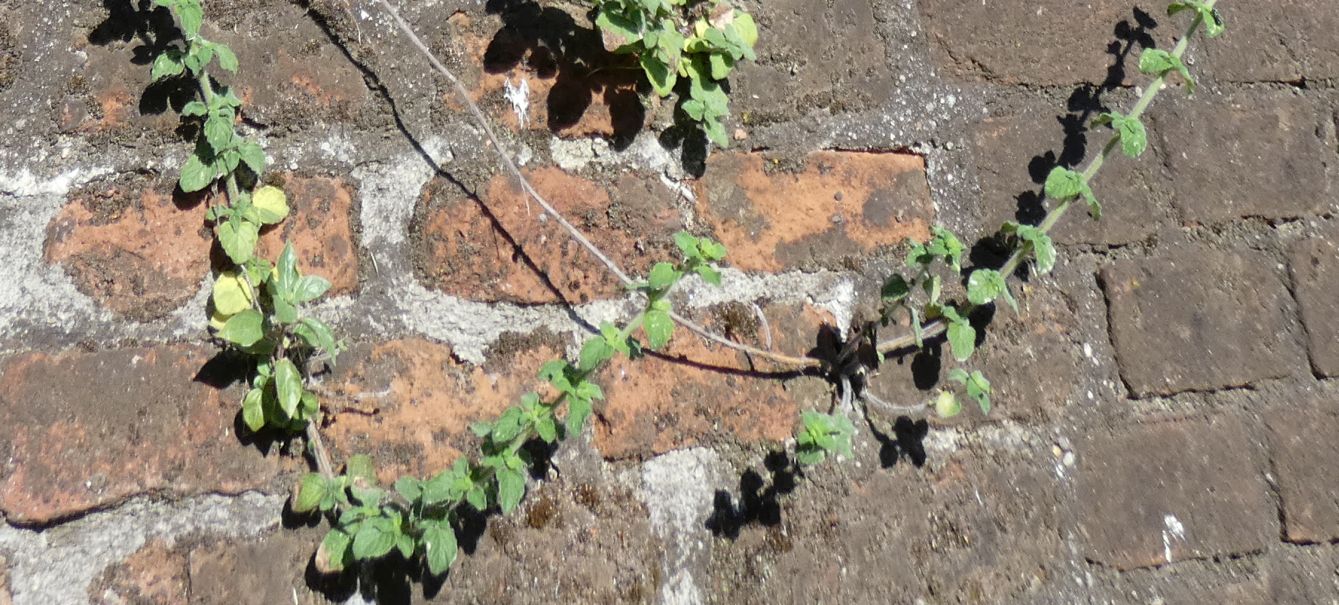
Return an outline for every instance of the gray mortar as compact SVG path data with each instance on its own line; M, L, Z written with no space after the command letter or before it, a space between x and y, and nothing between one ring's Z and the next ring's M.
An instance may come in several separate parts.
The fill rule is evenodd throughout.
M704 448L692 448L664 454L642 464L640 496L650 514L651 527L663 544L664 556L660 562L664 579L656 600L663 605L694 605L705 601L704 587L699 582L709 574L711 534L704 524L712 510L713 494L729 473L716 451Z
M162 540L170 546L183 537L202 534L233 538L254 536L279 526L284 497L247 493L237 497L207 496L168 503L138 497L112 510L96 512L50 529L37 531L0 526L0 551L10 563L9 585L14 605L83 605L89 602L88 592L91 582L109 566L124 559L152 540Z

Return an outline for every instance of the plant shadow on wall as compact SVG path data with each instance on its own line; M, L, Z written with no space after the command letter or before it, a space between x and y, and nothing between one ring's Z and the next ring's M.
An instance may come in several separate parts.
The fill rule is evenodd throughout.
M591 109L597 95L607 109L612 145L621 150L630 145L642 128L647 114L641 98L647 86L643 81L641 69L633 56L610 53L603 47L600 31L581 26L571 13L549 6L543 6L531 0L489 0L485 7L486 13L499 15L504 24L493 36L484 54L483 68L489 74L506 74L521 66L520 81L527 81L527 86L551 80L544 99L548 129L556 134L577 127ZM528 80L531 73L536 80Z
M124 44L138 41L139 45L132 48L131 64L147 67L175 41L181 39L182 34L168 9L155 5L149 0L102 0L107 17L88 34L87 41L93 45L102 46L118 43ZM178 112L197 94L191 82L177 79L164 79L152 83L143 90L137 105L139 115L158 115L170 110ZM184 123L178 127L178 134L185 139L194 139L194 128Z
M1088 155L1088 137L1094 117L1109 110L1102 96L1125 85L1128 61L1138 57L1139 50L1157 48L1151 33L1159 24L1150 14L1134 8L1131 19L1117 22L1107 51L1113 60L1102 83L1078 85L1068 94L1066 112L1055 117L1064 139L1059 153L1052 148L1038 153L1023 168L1038 188L1014 195L1017 205L1015 220L1026 225L1037 225L1046 214L1041 186L1055 167L1077 167ZM774 527L783 524L783 498L794 490L806 471L783 448L768 453L762 460L763 472L750 468L740 474L738 496L721 489L715 492L712 512L705 525L716 537L735 541L746 526ZM870 339L860 343L856 349L861 365L885 373L896 372L894 380L910 382L926 398L940 387L941 361L945 338L941 336L927 339L920 348L910 347L887 354L881 361ZM879 445L879 462L882 469L892 469L901 459L920 469L928 459L922 443L930 430L927 420L903 414L878 419L866 409L863 417L872 437ZM972 268L1000 268L1011 251L996 233L977 240L970 249L971 268L963 272L963 287ZM986 344L988 327L995 317L995 307L979 307L968 317L976 332L976 347ZM827 332L819 338L830 341L819 350L841 349L840 334ZM1027 265L1018 270L1019 279L1030 279ZM853 331L874 329L869 323L853 325ZM862 379L854 386L858 392L871 386Z

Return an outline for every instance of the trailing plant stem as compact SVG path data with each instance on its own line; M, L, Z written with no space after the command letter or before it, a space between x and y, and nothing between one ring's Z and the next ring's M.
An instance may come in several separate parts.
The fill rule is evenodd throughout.
M1086 185L1097 175L1107 158L1120 142L1119 133L1112 135L1098 154L1091 159L1081 173L1082 180ZM1138 119L1146 110L1156 96L1166 87L1166 74L1158 76L1151 82L1133 107L1128 117ZM1022 241L998 271L1007 278L1013 275L1032 251L1032 243ZM1062 201L1049 211L1038 226L1039 231L1048 234L1077 198L1072 198ZM1180 59L1188 47L1189 41L1203 22L1203 17L1197 14L1184 34L1171 51L1173 57ZM916 342L915 335L907 334L878 343L877 350L882 354L906 348ZM922 331L922 338L930 338L943 332L947 326L941 318L925 325ZM1206 0L1205 5L1211 9L1218 0ZM1043 192L1042 203L1047 200Z

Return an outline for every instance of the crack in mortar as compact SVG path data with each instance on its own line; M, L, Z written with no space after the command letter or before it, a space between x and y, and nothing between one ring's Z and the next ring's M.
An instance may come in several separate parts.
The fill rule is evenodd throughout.
M236 497L212 495L166 503L143 498L134 499L115 509L93 513L65 524L41 530L28 530L0 524L0 551L9 562L9 585L14 605L84 605L89 603L88 587L108 566L123 560L154 539L163 540L169 545L188 535L206 534L230 538L251 537L279 526L284 497L250 492Z

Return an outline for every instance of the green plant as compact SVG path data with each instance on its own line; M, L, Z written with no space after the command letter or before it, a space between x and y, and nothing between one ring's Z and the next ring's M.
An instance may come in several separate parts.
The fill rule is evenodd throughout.
M551 395L546 398L535 392L527 393L492 422L477 422L470 428L481 441L476 459L458 458L452 466L427 479L404 476L390 486L378 486L369 458L351 457L342 476L313 472L302 479L292 500L292 509L299 513L318 512L331 518L332 526L320 545L315 562L325 572L340 571L356 563L374 561L395 553L408 561L417 561L432 575L444 574L455 560L460 506L483 513L495 508L505 514L514 510L525 495L527 470L534 464L525 446L534 440L549 444L580 434L595 402L604 398L603 390L592 379L603 365L619 354L635 360L645 349L660 349L672 339L674 326L668 294L684 276L695 273L710 283L719 283L719 274L713 264L725 258L725 248L717 242L681 231L674 238L683 256L679 263L659 262L652 267L646 280L632 286L646 297L645 308L621 327L606 322L581 348L575 364L564 359L554 359L542 365L537 378L548 384ZM849 421L845 439L849 451ZM635 337L639 330L646 342Z
M698 124L712 141L723 148L730 142L723 122L729 114L726 81L738 61L755 59L754 48L759 32L751 15L730 5L724 0L596 0L595 24L601 29L604 47L611 52L632 54L636 57L652 88L659 97L668 97L682 78L687 80L688 97L681 96L681 108L685 115Z
M183 120L198 131L193 152L181 168L178 185L186 193L212 190L221 183L226 203L209 205L205 218L213 224L219 245L233 266L219 271L212 287L210 325L219 339L250 358L255 371L242 401L242 420L251 431L260 431L266 426L298 432L320 416L318 397L304 386L307 361L316 354L326 355L333 362L342 346L325 323L302 312L303 305L315 301L331 287L325 278L301 274L292 244L287 244L274 263L255 255L261 228L283 222L289 212L286 196L279 187L257 186L267 163L261 145L240 135L235 128L242 101L228 88L217 84L208 70L214 63L227 72L236 72L239 62L230 48L201 36L204 12L201 0L154 0L157 6L169 8L180 28L185 46L172 43L154 59L151 70L152 81L177 80L193 83L200 97L184 104L181 113Z

